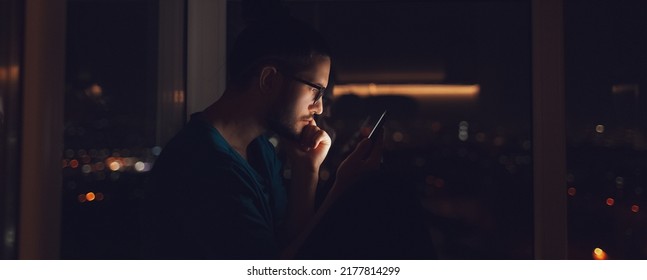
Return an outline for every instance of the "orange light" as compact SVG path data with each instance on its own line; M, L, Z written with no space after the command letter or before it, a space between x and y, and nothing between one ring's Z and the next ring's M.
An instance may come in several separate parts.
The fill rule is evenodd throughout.
M121 163L120 163L118 158L112 157L110 157L106 159L106 165L110 170L115 171L119 170L121 167Z
M119 170L121 168L121 164L118 161L114 160L116 161L112 161L109 165L110 170L115 171Z
M607 260L608 258L608 256L605 251L600 248L595 248L593 251L593 259L598 260Z
M70 165L72 168L76 168L80 165L79 164L78 160L75 159L70 161Z
M612 198L607 198L606 200L606 204L609 206L613 206L615 204L615 200Z
M183 103L184 101L184 91L180 90L175 90L173 93L173 99L174 103Z
M639 212L640 207L637 205L632 205L631 210L632 212L637 213Z
M480 91L480 85L461 85L439 84L379 84L369 83L367 84L351 84L335 85L333 95L338 96L348 94L353 94L361 96L392 95L402 95L424 97L439 97L460 98L475 99Z
M97 201L101 201L105 198L104 197L103 193L97 193L96 195L96 199Z
M93 84L88 88L86 90L86 95L94 97L98 97L102 95L102 87L97 84Z
M62 159L62 168L64 168L68 166L68 160L64 159L63 161Z
M81 203L83 203L87 201L86 196L85 194L79 194L78 197L78 201Z
M14 82L18 80L19 76L19 69L18 65L12 65L8 66L0 67L0 81L4 81L2 82L9 81Z
M88 202L89 201L93 201L96 197L96 195L92 192L88 192L85 196Z
M568 194L571 196L575 196L577 191L576 192L576 188L575 187L571 187L569 188L568 189Z

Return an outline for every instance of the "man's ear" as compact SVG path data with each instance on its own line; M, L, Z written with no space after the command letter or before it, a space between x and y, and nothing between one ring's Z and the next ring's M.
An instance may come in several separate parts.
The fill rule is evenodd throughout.
M283 80L282 75L278 71L276 67L268 65L269 66L264 66L261 70L259 80L259 88L263 93L275 91L280 87Z

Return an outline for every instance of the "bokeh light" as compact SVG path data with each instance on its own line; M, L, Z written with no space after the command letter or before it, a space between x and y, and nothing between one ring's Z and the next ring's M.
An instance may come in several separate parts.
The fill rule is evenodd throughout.
M603 125L596 125L595 130L596 132L601 134L604 133L605 129L605 126Z
M615 204L615 200L612 198L607 198L606 201L606 205L611 206L613 206Z
M577 192L577 191L575 187L571 187L567 189L569 190L567 191L570 196L575 196Z
M159 146L156 146L151 149L151 153L155 156L159 156L162 150L163 149Z
M469 127L469 123L466 121L461 121L459 124L459 129L458 136L459 140L463 141L467 141L469 137L468 131Z
M145 164L143 162L139 161L134 164L134 166L135 170L139 172L140 172L144 171L145 167Z
M402 133L398 131L393 133L392 138L394 142L402 142L404 138L404 137L403 133Z
M92 167L88 164L84 164L82 167L82 172L86 174L90 173L91 171L92 173Z
M86 95L89 96L96 98L101 96L103 92L101 86L100 87L97 83L93 84L85 90Z
M640 207L639 206L634 204L633 206L632 204L631 211L634 213L638 213L640 209Z
M121 165L118 161L114 160L115 161L110 162L108 166L109 166L110 170L114 171L118 171L121 167Z
M88 192L85 196L86 200L89 201L93 201L96 197L96 195L92 192Z
M607 260L608 258L608 256L606 252L600 248L595 248L593 251L593 259L598 260Z

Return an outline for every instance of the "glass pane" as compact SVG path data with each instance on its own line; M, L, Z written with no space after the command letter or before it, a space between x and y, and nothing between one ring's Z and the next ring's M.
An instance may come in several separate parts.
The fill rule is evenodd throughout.
M173 31L184 29L184 1L163 1L144 0L122 1L92 0L69 0L67 18L65 126L62 165L63 176L62 259L129 259L138 255L139 227L138 209L149 170L165 142L165 134L173 132L184 122L184 92L182 87L169 89L168 81L184 80L183 63L173 71L174 61L183 61L183 35ZM168 119L162 131L160 123L163 117ZM171 13L173 5L180 8Z
M643 91L647 88L647 2L641 1L618 2L609 0L603 1L565 1L565 55L567 130L567 154L569 209L569 258L578 259L604 258L615 259L647 259L647 241L645 217L646 198L644 194L647 183L647 110L647 99Z
M533 257L533 201L532 192L530 32L530 1L298 1L287 3L292 15L312 24L326 37L334 53L332 79L335 83L332 93L324 103L328 112L324 120L335 133L333 147L329 153L325 173L331 176L367 116L389 109L388 119L385 125L387 146L384 162L395 181L389 185L399 190L387 189L376 183L375 188L361 197L358 205L374 207L363 216L369 220L391 224L390 229L414 229L414 225L424 225L424 236L416 235L421 240L430 238L435 248L429 256L447 259L529 259ZM229 1L228 6L228 44L243 27L240 1ZM363 238L386 237L374 232L365 232ZM402 193L414 194L415 200L401 199ZM401 237L408 233L396 233Z

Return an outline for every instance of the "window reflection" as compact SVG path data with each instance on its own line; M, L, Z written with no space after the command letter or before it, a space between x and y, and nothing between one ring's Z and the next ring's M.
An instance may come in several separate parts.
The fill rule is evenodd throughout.
M647 259L647 243L645 218L639 209L647 202L643 193L647 178L647 148L645 138L647 126L647 97L640 91L645 89L647 76L647 15L647 3L640 1L621 3L613 1L564 1L565 35L567 158L569 198L568 203L569 258L578 259ZM571 194L570 189L577 188L577 193Z

